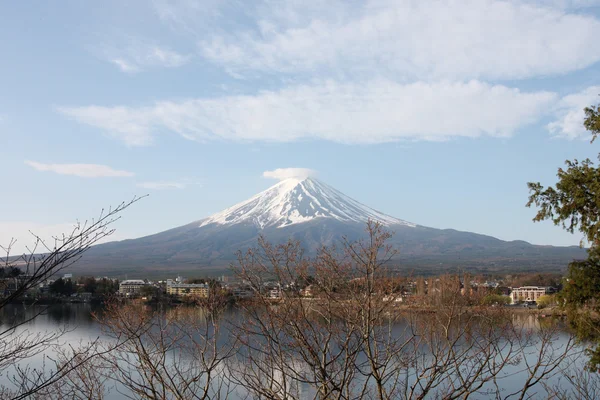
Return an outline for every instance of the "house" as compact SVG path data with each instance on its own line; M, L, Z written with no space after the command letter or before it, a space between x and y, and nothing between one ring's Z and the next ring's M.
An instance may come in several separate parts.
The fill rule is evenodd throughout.
M313 285L309 285L305 287L307 288L302 289L301 292L300 292L303 297L313 297Z
M276 287L269 290L269 296L267 296L271 299L281 299L282 297L282 291L280 287Z
M394 293L396 294L392 294L384 296L382 300L386 302L391 301L398 303L399 302L403 302L404 300L404 295L401 293Z
M182 283L168 279L167 282L167 294L171 295L180 296L190 296L206 298L209 296L209 284L192 284Z
M556 289L552 287L542 286L525 286L517 288L512 288L512 291L510 295L512 303L517 303L521 301L531 301L536 302L543 295L555 293Z
M231 290L232 295L236 298L241 299L245 299L253 297L254 294L251 288L247 287L233 287Z
M148 284L142 280L125 280L120 283L119 288L119 294L127 296L136 295L140 293L142 287L146 286Z

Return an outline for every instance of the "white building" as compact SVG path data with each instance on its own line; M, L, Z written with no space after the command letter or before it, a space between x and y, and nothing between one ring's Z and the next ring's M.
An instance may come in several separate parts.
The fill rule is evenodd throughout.
M547 294L551 294L555 292L555 289L551 287L537 286L525 286L517 288L512 288L512 291L510 295L512 303L517 303L520 301L533 301L537 302L540 297Z
M277 287L270 290L269 291L269 298L274 299L281 299L282 297L282 292L280 287Z
M232 293L234 297L242 299L245 299L253 297L254 293L253 292L250 288L240 287L235 287L232 289Z
M209 295L209 284L195 284L179 283L178 281L174 281L170 279L167 282L167 294L179 296L191 296L207 298Z
M146 281L140 280L125 280L120 283L119 288L119 293L123 295L132 295L139 294L141 288L147 285Z

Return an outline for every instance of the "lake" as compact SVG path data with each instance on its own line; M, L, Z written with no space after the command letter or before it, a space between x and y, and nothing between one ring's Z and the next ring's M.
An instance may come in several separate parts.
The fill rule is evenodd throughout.
M5 307L0 315L0 326L4 328L26 320L43 311L38 317L18 328L15 334L26 332L30 334L40 334L67 329L55 344L76 347L99 338L109 341L114 340L105 334L100 325L92 316L92 312L102 312L102 308L95 307L90 304L62 304L45 307L39 306L13 304ZM528 363L534 363L538 344L532 343L527 351L523 353L522 360L514 365L508 365L498 376L503 398L523 386L526 376L524 370ZM554 373L542 382L538 382L531 392L533 398L547 398L548 394L544 386L555 386L566 391L572 390L573 378L565 379L565 374ZM581 346L573 349L573 356L563 361L564 365L557 369L568 367L568 372L586 376L583 372L585 357L580 354ZM524 329L534 332L539 329L539 322L536 316L520 312L514 314L514 324ZM124 393L131 393L121 385L109 380L105 382L107 390L105 399L117 399L124 398ZM494 398L490 393L494 390L493 384L489 381L469 397L475 399ZM299 384L295 391L297 398L314 398L315 391L311 384ZM45 357L55 355L55 350L49 348L46 352L30 358L28 362L33 368L42 368ZM553 344L557 349L566 344L569 336L565 329L555 337ZM406 332L406 324L397 321L393 327L394 334L400 336ZM242 388L237 388L230 394L230 398L247 398L247 391ZM228 310L223 317L228 320L239 321L240 315L238 311ZM170 360L178 359L182 362L193 358L191 354L178 355L170 354ZM10 387L10 382L8 378L11 374L10 368L0 378L1 383ZM221 338L220 345L225 346L228 338L233 336L235 332L229 331ZM197 319L204 319L203 313L199 310ZM408 378L406 384L413 383L415 378ZM465 343L460 343L456 347L466 347ZM304 368L301 362L297 364L299 369ZM466 364L457 368L469 368ZM436 398L432 394L424 398ZM441 386L446 383L438 382ZM593 375L588 379L594 379Z

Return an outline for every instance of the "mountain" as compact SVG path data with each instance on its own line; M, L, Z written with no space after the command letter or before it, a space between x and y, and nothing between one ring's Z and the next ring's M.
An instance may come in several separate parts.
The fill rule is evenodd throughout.
M259 234L274 243L281 243L290 239L299 240L308 252L313 253L319 246L339 243L343 237L354 240L364 237L366 221L370 219L378 221L395 234L390 242L399 252L398 260L393 260L404 269L424 272L437 272L464 267L473 270L555 270L564 268L573 258L585 258L585 251L575 246L567 247L538 246L522 241L503 241L489 236L447 229L443 230L426 227L390 216L360 203L319 180L310 177L301 179L287 179L244 201L202 220L142 238L109 243L95 246L87 252L77 267L92 271L96 274L142 276L173 274L199 275L223 272L235 259L236 252L256 245Z
M292 178L283 181L241 203L235 205L202 221L200 227L208 226L214 224L224 226L249 223L254 224L257 229L274 228L282 228L287 226L309 222L315 220L323 220L327 218L346 223L358 223L362 224L369 219L377 220L387 225L403 225L413 227L417 225L387 215L366 206L345 195L328 185L313 178L298 179Z

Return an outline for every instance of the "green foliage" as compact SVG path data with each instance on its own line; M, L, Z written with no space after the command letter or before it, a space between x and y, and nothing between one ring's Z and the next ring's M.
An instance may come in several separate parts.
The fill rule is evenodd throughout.
M85 278L82 283L83 285L83 292L88 292L94 294L96 293L97 287L98 286L95 278L89 277Z
M140 295L145 297L157 295L157 288L154 286L150 285L146 285L140 288Z
M590 358L588 366L596 371L600 366L600 249L596 247L590 250L588 259L581 261L575 261L570 264L568 273L562 290L558 295L559 302L565 306L570 326L575 330L579 338L588 341L597 343L596 347L589 351Z
M17 267L2 267L4 268L0 268L0 279L9 278L13 278L18 276L22 274L22 271Z
M558 288L562 288L562 280L563 274L553 273L532 273L530 274L519 274L515 276L509 281L508 285L512 287L531 286L548 286Z
M592 161L586 159L582 161L566 161L567 169L559 168L558 173L558 181L555 187L544 188L540 183L528 183L530 195L527 205L529 207L535 204L539 209L533 221L551 220L573 234L577 229L585 234L587 240L595 246L600 238L600 168L594 166ZM592 142L600 133L600 105L585 109L586 117L584 125L592 135Z
M74 293L75 293L76 289L74 284L70 279L64 280L60 278L55 281L49 286L49 291L52 293L65 296L69 296Z
M96 281L96 291L93 293L96 295L103 296L107 296L115 294L119 288L119 284L117 280L113 280L104 278Z
M560 225L569 232L573 233L577 230L583 232L590 243L595 243L600 237L600 168L595 167L591 160L587 159L581 162L577 160L573 161L566 160L567 170L561 168L557 171L559 180L555 187L543 188L540 183L527 183L531 194L527 206L536 205L539 209L533 221L539 221L551 219L556 225Z
M559 295L560 300L571 307L594 306L600 303L600 257L598 248L590 250L588 259L580 261L575 261L570 264L567 276L564 281L563 289Z
M507 296L496 294L489 294L484 297L483 297L481 301L482 305L505 305L510 304L511 300L509 296Z
M600 136L600 104L595 107L589 107L585 109L586 118L584 122L584 126L587 130L591 132L593 137L592 142L596 139L599 134Z
M595 341L598 345L595 350L590 351L589 368L597 369L600 364L600 300L600 259L600 167L596 167L592 161L587 159L582 161L566 161L567 169L558 169L558 181L555 187L544 188L540 183L528 183L530 195L527 207L534 205L539 209L533 221L551 220L573 234L576 230L582 232L591 246L586 260L570 263L564 287L559 296L559 300L567 310L570 324L582 339ZM592 135L592 143L600 134L600 105L586 108L584 126Z
M93 277L81 277L77 279L80 286L79 291L90 293L95 296L108 296L113 294L117 292L119 287L118 281L104 278L100 279L97 279Z
M556 296L554 295L543 295L538 298L536 302L538 306L538 308L545 308L556 304Z

